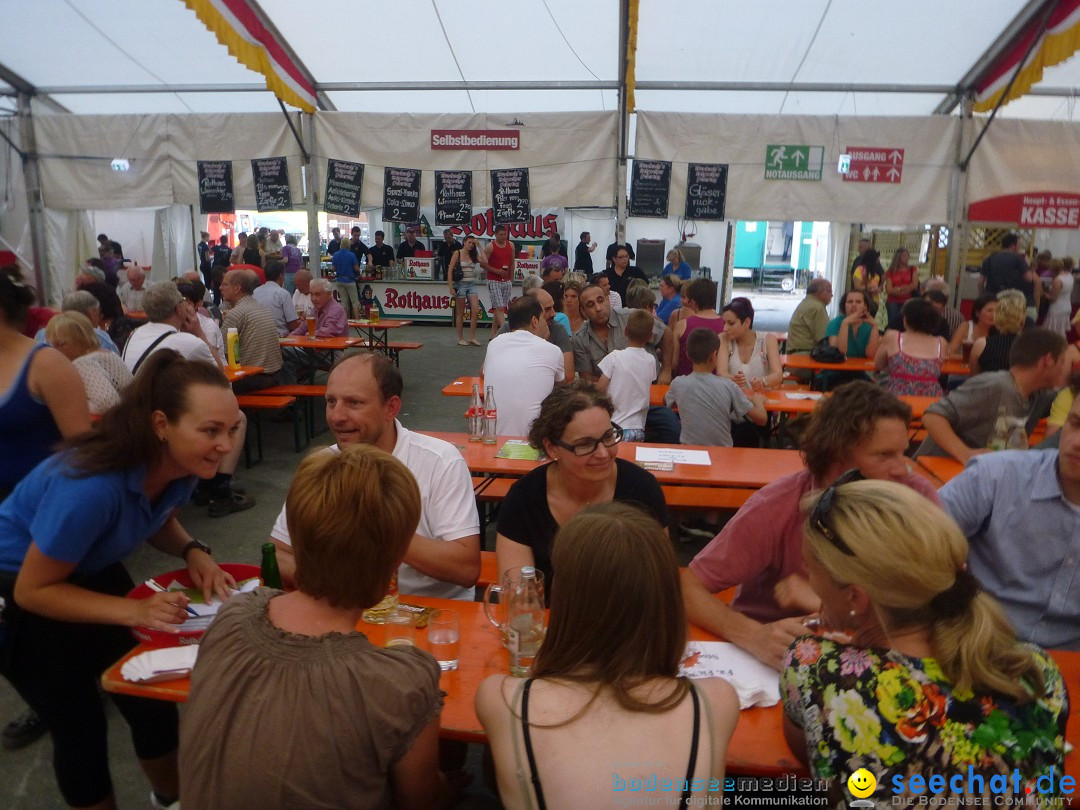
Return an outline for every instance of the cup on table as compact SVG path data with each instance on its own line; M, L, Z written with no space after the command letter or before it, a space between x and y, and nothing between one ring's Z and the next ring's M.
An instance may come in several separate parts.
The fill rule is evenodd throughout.
M309 339L314 339L316 335L316 317L312 314L306 315L307 335Z
M970 361L970 357L973 345L973 343L965 340L962 344L962 359L963 363L968 364Z
M446 671L457 670L459 661L460 631L459 617L456 611L449 609L441 609L433 612L429 618L428 625L428 641L431 652L438 662L441 670Z
M369 314L368 318L372 324L378 324L380 321L380 312L378 307L372 307Z
M383 646L388 647L401 645L410 646L416 646L416 632L413 622L413 617L411 613L398 610L388 615L385 622L386 630L386 639Z

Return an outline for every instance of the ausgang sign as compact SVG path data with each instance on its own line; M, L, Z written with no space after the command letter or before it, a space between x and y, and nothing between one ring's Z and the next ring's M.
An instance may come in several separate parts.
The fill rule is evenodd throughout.
M1044 191L1001 196L974 202L969 206L969 220L973 222L1014 223L1022 227L1032 227L1062 229L1080 229L1080 194L1065 192L1048 192Z
M520 146L520 130L444 130L431 130L431 150L483 150L487 151L508 150L518 150Z

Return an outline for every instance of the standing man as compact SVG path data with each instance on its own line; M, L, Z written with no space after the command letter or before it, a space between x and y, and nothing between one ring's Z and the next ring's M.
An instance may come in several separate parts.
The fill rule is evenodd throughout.
M573 267L574 272L582 272L587 276L591 276L593 272L592 252L597 248L596 242L590 242L591 234L587 231L583 231L580 235L579 242L575 250L575 261Z
M352 226L350 233L350 250L355 254L358 264L362 265L365 263L368 252L368 247L361 239L361 230L359 226Z
M638 278L648 283L648 277L637 266L629 264L633 254L629 251L628 246L618 246L612 256L612 265L603 272L609 282L611 290L619 296L621 302L625 306L627 299L627 288L631 279Z
M305 317L308 312L312 307L312 301L310 293L310 284L312 280L312 274L307 270L299 270L294 277L295 289L293 293L292 300L294 309L299 317Z
M334 227L331 231L332 237L329 242L327 248L327 254L332 257L340 248L340 244L341 236L339 227Z
M507 322L510 331L496 336L488 346L483 369L486 384L492 387L497 407L497 435L523 436L528 434L530 426L539 413L541 402L565 376L563 356L557 347L548 342L549 325L544 316L543 307L536 296L527 295L515 300L509 307Z
M374 243L369 250L368 255L368 263L369 267L377 267L386 268L392 266L394 259L394 252L391 246L384 244L385 233L381 230L377 230L374 235Z
M561 255L564 259L567 257L565 244L561 240L559 232L554 230L549 233L548 239L541 247L541 257L546 258L553 255Z
M437 260L436 269L436 280L447 280L447 272L452 255L458 250L462 249L462 244L455 239L452 228L446 228L443 233L443 241L437 246L436 253Z
M237 234L237 243L231 252L229 265L243 263L243 255L246 245L248 235L247 232L241 232Z
M273 316L278 335L282 337L286 336L300 324L300 320L293 304L292 298L282 285L284 270L284 265L278 261L269 261L265 269L267 282L256 288L252 295L255 301L270 311Z
M357 443L370 444L396 457L415 476L421 496L421 520L397 574L400 594L471 600L480 571L479 524L468 465L454 446L444 441L405 429L396 418L401 409L402 378L400 372L384 354L363 352L345 357L334 367L327 381L326 420L338 443L325 452L336 452L339 447ZM270 535L277 548L279 567L286 586L295 582L296 563L288 530L286 512L284 506Z
M515 247L507 238L507 229L505 225L496 225L494 233L494 241L489 243L484 250L484 257L481 263L486 271L486 278L492 315L492 338L496 335L503 323L512 292L512 283L515 267Z
M425 250L423 243L418 242L416 229L414 226L410 226L406 229L405 240L398 245L396 256L399 260L414 257L417 250Z
M871 248L871 240L866 237L860 237L858 241L858 252L852 263L849 271L847 287L850 289L853 288L853 282L855 270L864 263L864 256Z
M1018 235L1013 232L1004 236L1001 241L1001 250L995 252L986 258L980 269L979 292L996 294L1006 289L1017 289L1025 295L1028 317L1033 324L1037 316L1039 302L1041 297L1042 286L1036 274L1029 266L1021 250Z
M233 391L238 394L261 389L278 384L276 377L283 364L276 326L271 312L256 302L252 295L258 284L258 277L252 270L238 269L226 273L221 285L222 298L231 306L224 315L222 329L228 334L228 328L237 328L239 337L239 359L241 365L263 367L263 373L247 375L233 382Z
M197 253L199 261L199 270L202 276L205 286L209 288L211 284L211 272L213 256L211 247L209 243L209 233L204 231L200 233L201 240L197 246Z
M826 310L833 297L832 283L823 278L814 278L808 284L805 297L793 312L788 329L787 354L809 353L813 346L823 339L830 319Z
M297 235L290 234L285 237L286 243L282 249L282 258L285 264L284 287L291 295L295 290L295 275L302 270L303 252L297 247Z

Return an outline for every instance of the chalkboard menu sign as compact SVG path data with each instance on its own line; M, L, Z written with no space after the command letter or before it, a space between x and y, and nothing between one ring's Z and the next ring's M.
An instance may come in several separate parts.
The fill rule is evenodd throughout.
M420 196L421 170L386 167L384 171L384 189L383 220L401 223L417 223L420 218Z
M631 183L631 196L629 206L629 215L636 217L668 218L670 184L672 165L670 161L654 161L634 160Z
M200 212L204 214L215 213L230 213L235 211L234 195L232 173L232 165L230 161L197 161L197 171L199 187Z
M524 168L490 170L494 220L496 224L512 224L529 222L531 215L531 207L529 183L529 170Z
M283 157L256 159L251 160L256 198L256 208L258 212L288 210L292 209L291 191L288 173L287 158Z
M721 221L725 219L726 188L728 169L727 164L711 164L689 163L687 180L685 214L687 219Z
M328 159L326 187L324 197L323 208L326 212L339 214L352 218L359 218L362 184L365 165L347 161Z
M435 170L435 181L436 226L460 225L468 223L472 216L472 173L468 171L441 171Z

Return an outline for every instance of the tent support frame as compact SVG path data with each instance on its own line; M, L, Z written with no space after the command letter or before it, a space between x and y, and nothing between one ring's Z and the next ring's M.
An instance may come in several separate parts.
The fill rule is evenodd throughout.
M46 247L44 207L31 106L32 93L21 90L17 96L17 110L22 148L21 156L27 197L28 216L34 265L35 284L37 289L39 301L46 302L52 300L48 256Z

